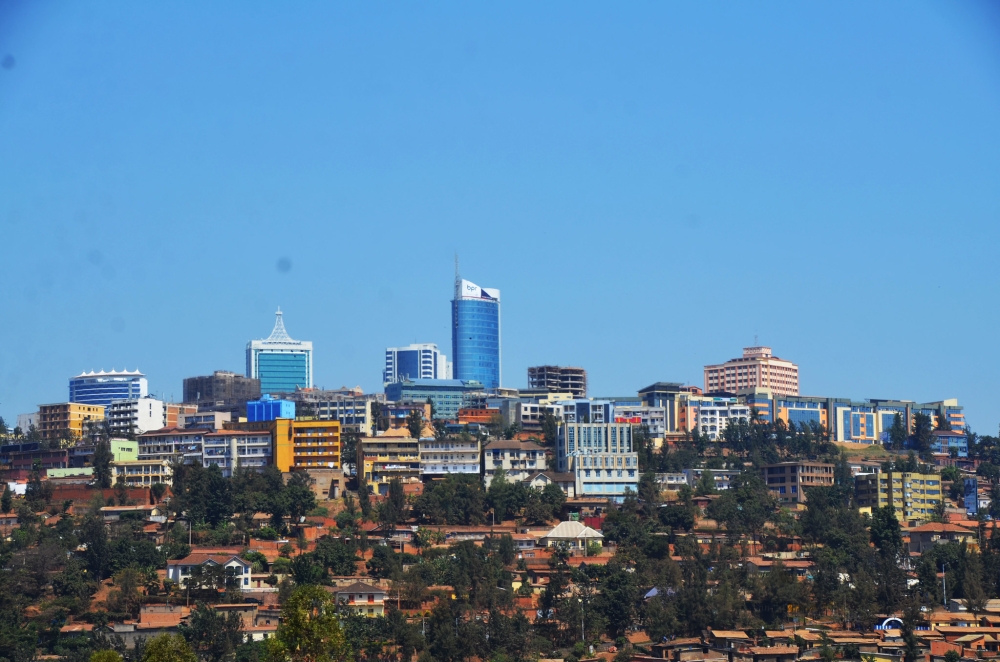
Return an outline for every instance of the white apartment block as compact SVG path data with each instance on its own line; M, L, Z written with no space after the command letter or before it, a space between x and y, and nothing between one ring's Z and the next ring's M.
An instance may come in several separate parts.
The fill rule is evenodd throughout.
M626 491L638 492L638 457L632 443L632 426L628 424L563 423L559 427L557 442L557 471L561 473L573 473L577 479L575 489L577 497L602 497L621 502Z
M141 460L182 460L189 465L195 460L202 461L202 447L207 430L201 429L186 430L177 428L170 428L144 433L138 437L139 452L137 457Z
M686 403L690 413L688 420L697 425L701 433L707 435L710 440L715 441L721 440L727 426L732 422L737 422L741 419L750 420L750 406L733 401L721 401L717 399L693 397L688 399Z
M729 360L723 364L704 366L704 389L706 393L718 392L739 393L744 390L758 388L768 389L777 395L799 395L799 370L796 364L773 356L771 348L760 346L743 348L743 357Z
M460 440L450 440L440 441L428 438L420 440L419 445L421 476L442 476L448 474L470 474L479 475L481 466L481 444L476 438L468 441Z
M213 465L218 466L225 477L231 477L237 467L245 467L260 471L271 462L271 432L257 431L220 430L204 434L202 464L206 467Z
M667 412L665 407L638 406L631 405L627 406L615 406L614 411L614 423L627 423L637 426L646 426L650 437L656 439L663 439L667 431Z
M528 480L533 474L547 470L547 463L544 449L537 444L512 440L499 440L489 443L484 449L484 481L487 489L498 471L502 469L506 474L507 480L511 482Z
M129 434L141 434L148 431L162 429L166 424L166 407L163 401L149 397L144 397L136 399L114 400L107 408L105 414L113 435L123 437Z

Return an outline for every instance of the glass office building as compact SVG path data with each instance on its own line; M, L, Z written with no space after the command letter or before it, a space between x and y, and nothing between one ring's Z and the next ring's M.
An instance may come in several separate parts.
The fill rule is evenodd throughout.
M292 393L298 388L312 388L313 382L312 341L297 341L290 337L284 327L282 313L279 308L276 314L275 326L271 334L267 339L250 341L247 346L247 377L259 379L261 393Z
M102 370L98 372L91 371L69 378L69 402L76 403L109 407L114 400L134 400L148 396L148 381L140 371L114 371L106 372Z
M456 283L455 298L452 303L452 333L453 377L458 380L480 382L486 389L497 389L501 384L500 290L482 288L469 281L458 279Z
M383 385L393 383L402 379L452 379L452 366L445 355L440 353L436 344L428 343L424 344L412 344L405 347L386 348L385 367L383 374Z

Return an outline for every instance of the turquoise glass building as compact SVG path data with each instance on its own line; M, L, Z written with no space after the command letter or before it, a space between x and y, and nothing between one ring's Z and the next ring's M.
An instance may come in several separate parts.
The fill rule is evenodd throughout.
M247 346L247 377L260 379L261 393L269 394L294 392L298 388L312 388L313 382L312 341L297 341L290 337L284 327L282 313L279 308L276 314L275 326L271 334L267 339L250 341Z

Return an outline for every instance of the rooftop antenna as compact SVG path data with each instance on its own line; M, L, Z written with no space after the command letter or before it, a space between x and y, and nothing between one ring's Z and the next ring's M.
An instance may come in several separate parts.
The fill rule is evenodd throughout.
M455 263L455 289L456 297L460 295L461 289L461 282L459 266L459 258L456 250L454 257Z
M759 346L758 337L756 330L755 329L754 342L754 347Z

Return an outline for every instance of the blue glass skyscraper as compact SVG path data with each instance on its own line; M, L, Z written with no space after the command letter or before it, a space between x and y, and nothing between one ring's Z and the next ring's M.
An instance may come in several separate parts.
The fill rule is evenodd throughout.
M458 380L466 381L475 380L488 389L500 388L501 381L500 290L482 288L469 281L456 279L455 298L452 302L452 333L453 377Z

